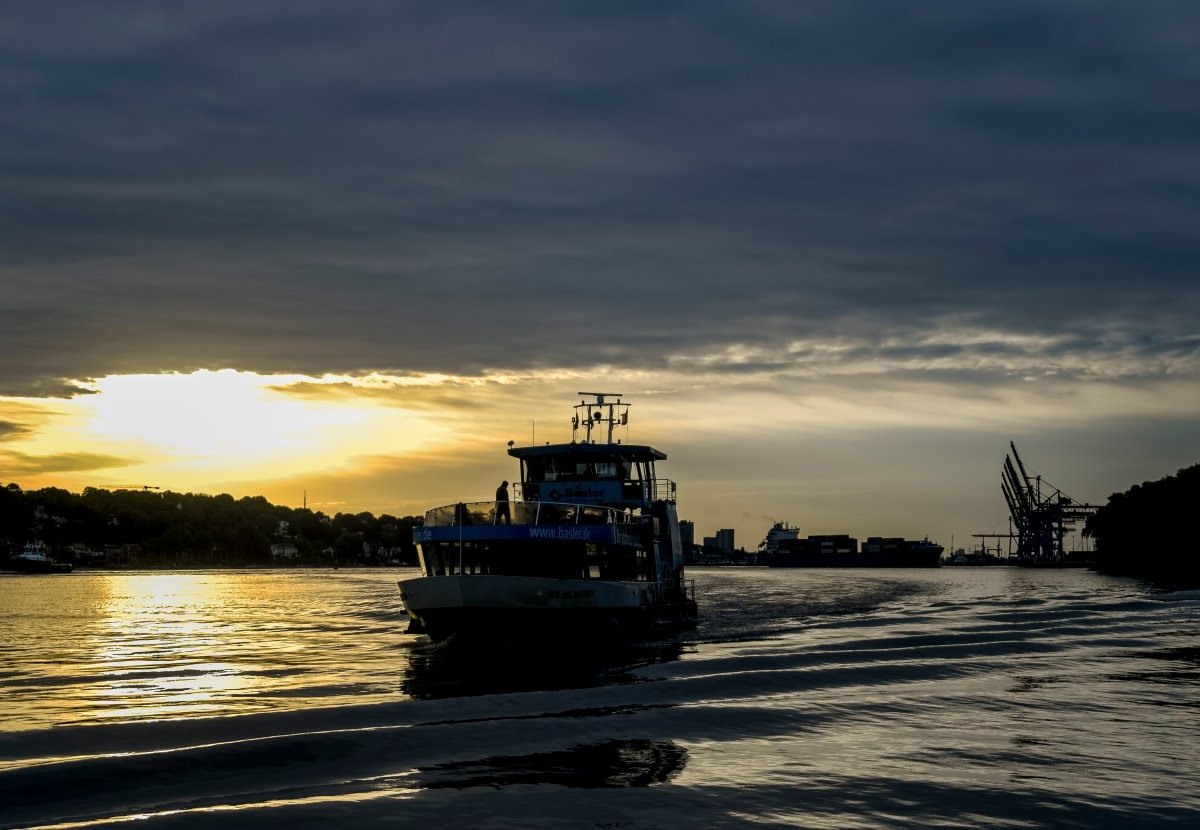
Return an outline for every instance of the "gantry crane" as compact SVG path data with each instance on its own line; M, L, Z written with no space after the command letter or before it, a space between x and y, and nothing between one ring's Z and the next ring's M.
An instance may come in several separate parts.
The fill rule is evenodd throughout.
M1095 512L1098 506L1076 502L1038 475L1031 478L1017 451L1014 443L1010 442L1011 455L1006 456L1002 474L1001 488L1010 513L1011 523L1017 543L1017 559L1023 562L1055 562L1063 560L1066 555L1063 544L1064 537L1075 528L1076 524Z

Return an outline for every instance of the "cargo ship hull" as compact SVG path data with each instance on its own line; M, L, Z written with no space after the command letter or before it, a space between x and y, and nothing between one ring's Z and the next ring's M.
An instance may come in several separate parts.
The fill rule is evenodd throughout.
M930 568L940 566L942 546L934 546L934 549L892 554L846 553L806 553L779 551L764 563L771 567L794 567L831 568L849 567L868 568Z
M857 539L847 535L813 535L801 539L798 529L781 521L771 529L760 547L758 563L774 567L840 568L845 567L872 568L926 568L939 566L944 547L926 538L918 541L894 537L869 537L860 547Z

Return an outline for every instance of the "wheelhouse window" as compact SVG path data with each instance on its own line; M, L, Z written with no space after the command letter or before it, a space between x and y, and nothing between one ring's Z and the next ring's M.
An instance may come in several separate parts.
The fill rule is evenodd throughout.
M654 581L653 562L647 551L620 546L590 543L572 543L530 545L526 542L490 541L485 543L465 541L461 543L451 542L422 543L419 547L421 569L426 576L487 575L542 577L560 579L592 579L626 581Z
M620 474L620 466L614 461L602 461L595 463L595 477L598 479L604 479L615 480L619 478Z
M532 483L567 481L609 480L614 481L625 481L633 477L641 478L642 467L622 458L582 459L576 458L532 457L523 459L525 480Z

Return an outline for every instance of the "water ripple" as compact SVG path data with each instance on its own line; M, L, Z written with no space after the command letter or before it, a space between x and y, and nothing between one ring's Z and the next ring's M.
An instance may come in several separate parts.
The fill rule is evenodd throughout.
M106 827L136 818L159 827L365 827L476 824L489 827L1022 827L1186 826L1199 824L1200 594L1157 594L1147 585L1080 572L968 569L910 573L714 569L695 573L705 603L702 624L689 635L618 652L461 654L425 647L402 633L392 573L286 573L106 574L24 582L29 596L7 595L0 606L5 710L0 739L0 827Z

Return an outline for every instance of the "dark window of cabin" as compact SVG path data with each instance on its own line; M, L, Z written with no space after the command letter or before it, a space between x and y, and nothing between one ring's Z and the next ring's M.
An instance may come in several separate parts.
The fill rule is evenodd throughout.
M443 542L422 544L420 548L421 567L425 576L476 575L531 576L564 579L595 579L625 581L654 581L653 561L646 551L592 543L574 543L531 545L523 543L492 542L484 543L472 542Z

